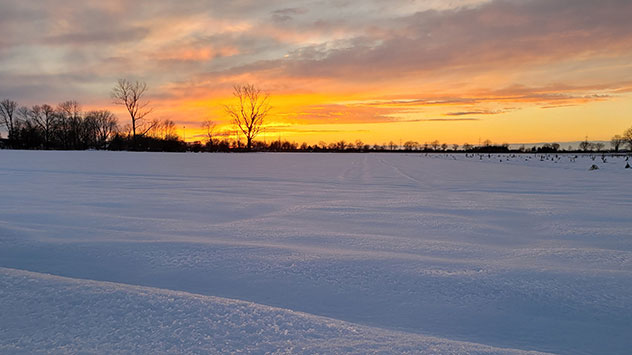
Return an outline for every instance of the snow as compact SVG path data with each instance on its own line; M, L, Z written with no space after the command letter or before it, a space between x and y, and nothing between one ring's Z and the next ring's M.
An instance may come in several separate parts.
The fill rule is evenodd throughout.
M468 158L459 154L188 154L109 152L48 152L0 151L0 352L269 352L393 352L479 353L529 350L567 354L626 353L632 346L632 193L629 189L632 169L624 169L624 157L589 157L549 156L547 161L533 155L496 155ZM601 169L588 171L593 163Z
M489 354L522 352L411 334L355 325L350 323L247 302L160 289L73 279L10 269L0 269L0 306L3 316L3 341L0 345L0 352L47 352L70 353L83 352L106 353L120 352L135 353L195 353L222 352L294 353L350 352L361 354L387 352L408 353L421 351L431 353L456 353L469 352ZM24 317L26 308L30 317Z

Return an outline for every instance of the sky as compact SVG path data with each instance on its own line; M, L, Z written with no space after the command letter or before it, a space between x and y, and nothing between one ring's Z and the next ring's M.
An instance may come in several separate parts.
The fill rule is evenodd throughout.
M201 121L212 120L218 124L218 132L234 132L222 105L231 103L233 85L252 83L270 94L272 107L261 140L284 139L308 143L361 140L373 144L410 141L478 144L487 139L497 143L565 142L583 140L608 140L632 125L632 0L331 0L327 1L251 0L136 0L80 1L58 0L2 0L0 8L0 99L11 98L23 105L52 104L72 99L80 102L85 109L106 108L115 112L122 125L130 121L123 108L113 105L109 93L119 78L146 81L153 110L151 118L174 120L186 141L201 140Z

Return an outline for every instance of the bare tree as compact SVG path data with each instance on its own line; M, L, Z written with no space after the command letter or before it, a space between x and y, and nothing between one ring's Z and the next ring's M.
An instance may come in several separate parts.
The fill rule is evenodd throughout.
M432 146L433 150L437 150L439 148L440 144L441 143L437 140L434 141L429 144Z
M207 143L209 147L213 147L214 144L216 124L211 120L209 119L203 122L202 123L202 128L206 131L206 135L208 140L208 143Z
M579 144L579 148L584 151L592 150L593 146L593 144L586 139L586 140L582 142Z
M33 128L38 129L37 124L33 122L31 115L31 109L25 106L20 106L15 112L14 116L14 120L15 130L18 131L23 128L23 124L27 123Z
M81 138L85 136L83 131L83 119L81 107L77 101L69 100L59 104L56 112L58 117L57 122L62 143L63 148L67 149L71 148L74 149L78 149L81 143Z
M408 141L403 144L404 149L408 151L417 150L419 146L419 143L415 141Z
M41 149L42 145L42 132L31 116L31 110L27 107L23 106L16 109L14 120L15 127L14 125L15 132L13 140L13 147L18 148L34 148Z
M58 111L59 111L67 117L73 119L75 119L81 116L81 106L77 101L73 100L70 100L63 102L58 105Z
M226 105L225 109L227 113L231 118L234 123L244 135L247 141L247 149L251 151L252 145L252 141L260 132L265 119L271 108L269 104L270 99L268 94L251 84L246 84L242 85L235 85L233 94L237 99L238 103L234 105Z
M86 114L86 124L90 127L93 143L96 148L102 149L107 148L108 143L118 131L118 123L116 118L110 111L104 110L97 111L91 111Z
M441 145L441 149L444 151L446 151L448 147L448 144L444 143L442 144Z
M44 138L44 147L49 148L52 138L52 134L54 130L54 126L56 118L55 111L53 107L47 104L45 104L40 106L38 105L32 107L29 113L30 117L37 125L41 130L43 134Z
M163 122L162 127L164 135L164 139L167 140L177 140L178 138L175 122L173 120L165 119Z
M614 135L616 136L613 136L610 143L615 152L618 152L620 147L624 142L624 138L623 137L619 135Z
M150 103L144 97L147 92L147 84L142 81L131 82L126 79L119 79L116 85L111 92L111 96L115 104L124 105L130 114L132 125L132 136L135 141L137 134L137 128L143 131L139 135L144 135L153 127L153 123L148 126L150 127L142 127L144 119L152 112L152 108L148 107Z
M17 120L15 116L16 111L17 107L17 102L10 100L6 99L0 102L0 118L2 121L0 122L7 130L10 144L15 137L17 126Z
M630 150L632 150L632 127L631 127L624 132L623 137L624 142L628 145Z
M459 144L454 144L452 145L453 151L457 151L459 147Z
M162 126L162 122L158 119L152 119L149 123L149 129L146 130L144 134L146 136L158 139L160 139L163 137Z

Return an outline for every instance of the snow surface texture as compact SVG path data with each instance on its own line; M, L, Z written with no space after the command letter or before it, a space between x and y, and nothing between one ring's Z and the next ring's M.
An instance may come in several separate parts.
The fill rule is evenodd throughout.
M470 158L460 155L384 154L167 154L112 152L44 152L0 151L0 352L277 352L394 352L478 353L529 350L569 354L628 353L632 343L632 174L623 157L579 158L494 155ZM601 169L588 171L593 163Z
M85 352L106 353L119 352L142 353L206 353L210 352L305 353L334 353L349 352L361 354L383 352L411 353L416 352L441 353L458 353L469 352L493 354L522 352L391 331L355 325L350 323L246 302L180 292L119 284L72 279L9 269L0 269L0 299L4 322L11 326L0 328L8 341L0 345L0 352ZM25 317L25 308L31 317Z

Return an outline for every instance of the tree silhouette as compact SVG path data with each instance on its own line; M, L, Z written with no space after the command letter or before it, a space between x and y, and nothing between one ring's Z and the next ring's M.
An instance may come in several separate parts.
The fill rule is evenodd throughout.
M593 144L586 139L586 140L582 142L579 144L579 148L584 151L592 150Z
M203 122L202 123L202 128L205 130L208 141L207 144L210 149L213 149L214 144L215 134L216 124L211 120L209 119Z
M92 141L91 144L92 145L99 149L107 148L108 143L118 131L118 123L116 118L110 111L104 110L99 110L97 111L91 111L87 113L85 120L86 125L88 126L90 131L89 135Z
M415 141L408 141L404 143L404 149L409 151L418 149L419 145L419 143Z
M616 136L613 136L610 143L615 152L618 152L620 147L624 142L624 138L623 137L619 135L614 135Z
M142 129L141 127L144 119L152 112L152 108L149 108L149 101L145 100L144 97L147 91L147 84L142 81L131 82L126 79L119 79L116 85L111 92L111 96L115 104L124 105L130 114L132 125L132 138L136 141L137 132L137 128ZM148 127L144 127L144 131L140 134L141 136L148 132L153 126L153 124Z
M50 146L53 132L56 119L55 110L49 104L45 104L40 106L38 105L32 107L29 113L29 115L41 130L43 134L44 142L44 146L47 150Z
M165 140L176 140L179 138L176 131L176 125L174 121L173 120L165 119L162 124L163 136Z
M258 88L251 84L245 84L243 85L235 85L233 93L238 102L234 105L226 105L225 109L227 113L231 118L233 122L243 134L247 141L247 149L252 150L252 141L260 132L263 124L271 108L269 104L270 100L269 95Z
M632 127L625 131L623 135L623 139L627 145L628 145L630 150L632 150Z
M80 141L83 134L82 130L83 120L82 112L80 104L76 101L70 100L59 104L57 108L57 114L58 118L57 123L59 127L58 131L60 135L61 142L64 149L78 149L80 145Z
M16 134L17 122L15 115L17 107L17 102L11 100L5 99L0 104L0 117L2 120L0 123L6 128L8 132L9 144L12 145L14 139Z

